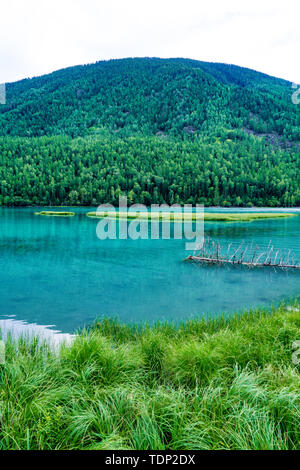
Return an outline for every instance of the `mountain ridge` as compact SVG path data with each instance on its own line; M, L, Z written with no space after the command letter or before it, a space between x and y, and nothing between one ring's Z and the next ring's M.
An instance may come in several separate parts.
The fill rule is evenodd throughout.
M68 66L57 69L44 74L36 75L30 77L26 77L16 80L6 82L6 85L14 85L26 81L30 81L46 77L65 71L78 68L83 68L93 66L100 64L115 62L127 61L132 60L132 61L145 60L168 61L185 61L191 63L206 65L219 66L224 66L232 68L250 72L273 80L278 80L291 86L293 82L287 79L280 77L273 76L265 72L231 63L209 61L205 61L194 59L179 57L162 58L154 56L152 57L144 56L146 57L128 57L116 59L110 59L100 60L93 62L87 63Z
M215 128L241 129L245 126L258 133L275 132L289 140L296 141L300 140L300 114L298 108L291 101L291 83L254 70L233 65L198 61L191 59L128 58L105 61L65 68L48 74L7 84L7 105L0 107L0 135L24 136L67 135L74 137L90 135L104 128L112 133L118 132L122 136L139 134L154 135L160 132L180 138L192 133L198 136L211 133Z

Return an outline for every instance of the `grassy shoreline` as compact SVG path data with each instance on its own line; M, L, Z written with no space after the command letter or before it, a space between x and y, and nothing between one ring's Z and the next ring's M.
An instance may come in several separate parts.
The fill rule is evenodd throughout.
M227 319L189 321L176 327L168 323L144 328L123 325L107 320L95 323L94 327L81 333L72 345L63 347L57 355L44 345L20 339L16 344L10 340L6 344L6 363L0 367L0 449L156 449L300 449L300 367L292 362L292 343L300 339L300 303L296 301L292 307L282 306L269 311L257 310Z

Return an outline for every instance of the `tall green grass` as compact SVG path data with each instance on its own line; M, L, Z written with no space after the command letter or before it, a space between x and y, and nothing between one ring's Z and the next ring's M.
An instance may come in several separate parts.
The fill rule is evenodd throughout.
M19 339L16 343L9 339L6 344L6 363L0 367L0 449L155 449L300 449L300 368L292 362L292 343L300 338L300 306L296 302L292 312L283 305L272 312L254 311L228 319L190 321L176 326L167 323L150 327L126 326L110 320L98 322L90 329L81 333L71 346L63 346L59 352L50 351L46 344Z

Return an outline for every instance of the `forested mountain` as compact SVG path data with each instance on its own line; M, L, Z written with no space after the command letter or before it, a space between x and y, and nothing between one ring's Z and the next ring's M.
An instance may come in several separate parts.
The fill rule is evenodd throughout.
M0 107L0 135L35 136L63 134L73 136L84 136L104 127L110 131L130 135L140 132L144 134L151 135L161 132L175 136L206 133L220 126L228 128L249 128L255 131L264 133L275 132L291 140L300 140L300 113L298 107L291 103L291 84L254 71L234 66L201 62L181 59L124 59L68 68L42 77L30 79L7 85L7 105Z
M198 202L216 205L252 205L291 206L300 205L299 173L300 163L300 106L293 105L291 83L240 67L181 59L155 59L147 58L115 60L65 69L43 76L7 85L7 104L0 107L0 205L51 204L94 204L117 201L118 194L126 193L132 202L149 203Z

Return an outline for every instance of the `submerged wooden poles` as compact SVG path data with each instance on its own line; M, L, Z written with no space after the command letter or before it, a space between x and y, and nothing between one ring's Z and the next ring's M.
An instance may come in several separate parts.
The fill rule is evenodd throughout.
M277 250L272 246L271 241L266 249L260 249L257 245L253 246L253 243L249 246L242 243L235 248L232 243L228 245L224 251L218 241L214 241L208 237L204 241L202 246L197 249L192 256L187 257L185 261L191 261L202 264L219 265L243 265L250 268L259 267L270 267L284 269L300 269L300 261L296 261L295 258L290 249L286 252L281 250Z

